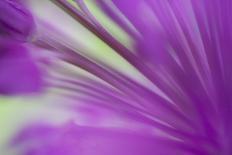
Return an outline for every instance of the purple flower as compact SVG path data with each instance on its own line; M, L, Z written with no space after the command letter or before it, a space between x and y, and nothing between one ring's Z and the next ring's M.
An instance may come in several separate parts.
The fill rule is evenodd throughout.
M115 0L111 1L101 0L95 1L102 10L107 15L127 33L133 38L135 46L133 50L127 48L116 39L92 13L84 1L80 0L75 1L81 9L79 10L67 1L59 0L54 2L102 40L151 82L151 88L154 84L158 89L154 90L145 86L108 65L94 60L90 57L84 56L78 51L51 35L44 36L37 40L37 45L50 50L64 53L60 59L92 74L105 82L100 82L96 80L67 73L71 78L60 77L52 79L58 81L55 86L77 94L68 96L77 102L108 109L124 118L136 122L141 127L147 128L150 130L139 130L132 127L128 129L121 127L110 128L83 126L79 126L75 123L65 124L61 127L37 124L22 131L13 142L12 146L23 144L22 155L90 155L94 154L99 155L117 154L124 155L160 155L167 154L190 155L232 155L232 110L231 97L232 87L231 83L232 75L231 69L232 63L231 59L232 41L232 20L230 16L232 8L231 0L125 0ZM72 111L78 109L74 103L70 109ZM78 98L80 94L84 94L82 98ZM95 117L95 113L87 113ZM151 132L159 130L158 134Z
M1 0L0 3L0 94L8 95L23 94L40 90L42 84L42 80L41 78L39 69L30 55L27 49L25 42L29 39L31 35L34 30L34 22L32 16L28 10L18 1L8 0Z

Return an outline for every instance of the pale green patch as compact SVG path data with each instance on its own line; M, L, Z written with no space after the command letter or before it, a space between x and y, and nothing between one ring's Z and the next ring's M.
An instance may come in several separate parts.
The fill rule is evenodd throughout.
M10 155L12 150L8 145L14 136L21 130L28 125L31 124L40 122L54 124L59 124L67 121L71 119L76 118L74 112L69 111L62 108L57 105L60 99L56 95L49 94L45 96L39 96L29 97L31 96L23 97L0 97L0 153L6 155ZM6 154L3 152L9 152Z
M95 1L93 1L85 0L85 3L89 10L95 18L110 34L122 44L128 48L131 49L133 49L133 41L131 37L125 31L103 12L102 11L97 5Z
M80 11L81 10L79 6L76 4L74 0L67 0L70 4Z

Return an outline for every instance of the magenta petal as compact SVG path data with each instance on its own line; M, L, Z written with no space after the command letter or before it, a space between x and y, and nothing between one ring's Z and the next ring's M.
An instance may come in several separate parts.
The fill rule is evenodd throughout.
M44 125L37 125L27 128L14 140L13 145L17 144L21 144L25 147L22 154L25 155L151 155L155 153L156 155L169 154L180 154L191 155L197 152L201 155L201 153L176 141L164 139L159 137L155 137L149 134L126 129L114 128L101 128L81 126L71 123L64 125L60 127L55 127Z
M34 63L27 50L24 46L18 43L10 43L5 41L0 43L0 93L3 94L20 94L24 93L33 92L40 90L42 83L42 81L38 67Z

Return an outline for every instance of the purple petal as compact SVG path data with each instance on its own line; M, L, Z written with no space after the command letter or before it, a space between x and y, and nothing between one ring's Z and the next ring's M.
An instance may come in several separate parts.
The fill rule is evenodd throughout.
M32 16L28 10L18 1L12 0L1 0L0 3L0 35L4 37L11 38L22 41L26 41L33 31L34 29L34 22Z
M14 140L14 144L23 144L23 155L89 155L128 155L144 155L155 154L159 155L164 154L180 154L191 155L195 153L202 154L201 152L196 149L190 147L186 147L184 143L180 143L176 141L164 139L150 135L150 134L138 132L132 130L115 128L102 128L79 126L72 123L64 125L60 127L53 127L45 125L37 125L30 127L26 129Z
M41 73L36 65L33 61L34 61L30 56L27 50L24 46L19 43L5 40L0 42L0 93L3 94L21 94L38 91L40 90L42 84Z

